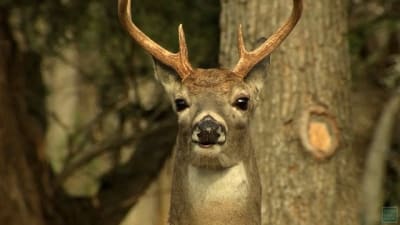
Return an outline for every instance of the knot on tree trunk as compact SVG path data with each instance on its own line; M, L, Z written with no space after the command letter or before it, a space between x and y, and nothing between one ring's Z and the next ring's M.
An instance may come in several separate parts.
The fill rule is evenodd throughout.
M313 155L317 159L321 160L326 159L332 156L335 152L338 147L339 143L339 130L337 124L336 119L325 107L318 105L311 105L302 112L301 117L299 123L299 134L301 142L305 150Z

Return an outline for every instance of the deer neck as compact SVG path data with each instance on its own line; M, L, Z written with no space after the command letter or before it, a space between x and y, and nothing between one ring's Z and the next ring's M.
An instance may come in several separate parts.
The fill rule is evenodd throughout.
M241 151L248 151L250 155L231 167L220 169L209 169L196 167L190 164L183 156L186 154L178 155L181 149L177 148L177 154L175 160L174 176L173 181L170 217L170 221L172 225L225 225L228 220L230 225L256 225L260 224L260 202L261 188L257 168L254 157L249 157L254 154L251 145L247 145L247 149L241 149Z

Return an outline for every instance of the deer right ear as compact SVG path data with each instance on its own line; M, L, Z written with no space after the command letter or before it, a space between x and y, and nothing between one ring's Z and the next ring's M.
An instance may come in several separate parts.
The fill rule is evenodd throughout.
M251 86L255 88L257 94L258 93L259 93L263 87L267 77L267 72L270 62L270 55L267 55L251 69L248 73L244 78L245 82L249 84ZM268 40L265 38L260 38L253 44L253 48L255 48L263 43Z
M157 59L153 58L153 65L156 79L160 82L168 94L169 95L171 96L174 91L178 89L181 85L181 79L178 75L174 70L158 61Z
M249 73L244 79L245 82L254 88L255 88L257 94L261 91L263 87L266 82L267 77L267 73L270 62L270 56L267 56L261 61L256 65L255 65Z

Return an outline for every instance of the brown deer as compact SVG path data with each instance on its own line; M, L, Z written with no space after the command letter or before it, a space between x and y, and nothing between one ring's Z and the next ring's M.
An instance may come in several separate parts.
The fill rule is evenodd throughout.
M179 53L173 53L160 46L143 33L131 20L131 0L119 0L118 5L119 17L124 27L134 39L155 58L155 73L158 80L162 83L170 98L178 115L178 122L179 126L175 149L174 168L172 186L170 214L169 223L175 225L261 225L261 188L255 155L251 140L249 126L257 101L258 94L265 80L265 72L270 53L287 37L300 19L302 10L302 0L293 0L294 5L291 16L285 24L253 51L246 50L240 25L238 36L238 43L240 58L236 66L232 69L207 69L193 68L189 62L187 49L182 25L179 26Z

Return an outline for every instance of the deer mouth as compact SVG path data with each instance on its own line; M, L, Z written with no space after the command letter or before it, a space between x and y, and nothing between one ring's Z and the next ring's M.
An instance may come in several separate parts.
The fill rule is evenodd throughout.
M205 144L199 143L193 142L201 148L208 149L214 148L213 147L216 145L222 145L222 143L220 144Z
M218 132L210 132L212 133L204 132L199 132L201 133L194 132L192 136L192 141L195 145L196 144L202 148L211 148L216 145L223 145L225 142L225 134L222 134Z
M222 146L223 146L225 142L224 138L220 139L221 136L216 137L212 137L206 136L208 137L204 137L196 139L192 139L192 143L194 144L193 149L193 153L200 157L204 157L209 158L209 157L213 158L218 156L222 151Z
M214 145L212 144L204 144L196 143L202 148L210 148Z

